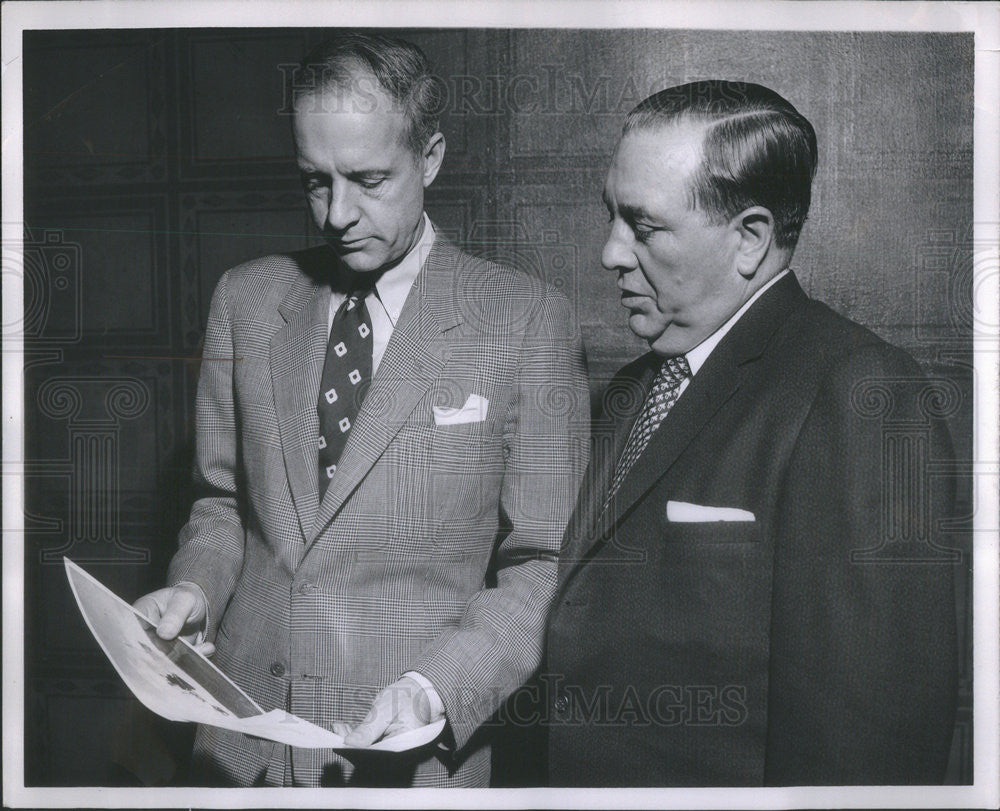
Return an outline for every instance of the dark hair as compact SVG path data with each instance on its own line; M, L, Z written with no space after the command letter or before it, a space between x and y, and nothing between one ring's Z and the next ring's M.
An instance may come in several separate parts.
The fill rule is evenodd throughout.
M645 99L628 114L622 132L685 120L705 125L700 166L691 177L693 205L716 217L728 219L749 207L759 205L769 209L775 219L775 244L782 248L794 248L809 209L812 183L818 161L815 131L809 121L779 94L761 85L712 79L668 88Z
M314 47L299 64L293 87L295 99L317 95L331 89L351 91L359 89L359 79L372 78L394 103L400 106L408 121L407 142L413 153L421 154L429 138L437 131L444 96L439 79L431 75L428 59L420 48L407 41L382 35L350 31L338 34Z

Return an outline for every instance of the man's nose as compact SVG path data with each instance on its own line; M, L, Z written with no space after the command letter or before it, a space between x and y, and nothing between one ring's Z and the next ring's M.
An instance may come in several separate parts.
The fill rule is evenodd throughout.
M637 259L630 245L630 241L622 231L622 225L618 223L613 223L609 234L602 251L601 262L605 269L614 271L625 272L634 269L637 265Z
M343 232L349 229L359 219L359 211L354 193L348 184L335 184L330 193L330 200L326 220L327 227L335 232Z

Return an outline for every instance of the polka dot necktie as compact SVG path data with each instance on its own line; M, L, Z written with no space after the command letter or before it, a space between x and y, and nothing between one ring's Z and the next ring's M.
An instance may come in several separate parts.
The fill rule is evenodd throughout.
M643 410L633 426L618 462L605 505L605 509L609 505L627 474L645 449L651 438L678 398L681 386L685 379L691 376L691 371L685 356L680 356L665 359L651 387L644 404Z
M339 307L333 319L321 383L317 407L320 433L318 438L319 496L321 501L336 471L338 463L372 377L372 348L373 344L371 320L365 301L366 290L354 290Z

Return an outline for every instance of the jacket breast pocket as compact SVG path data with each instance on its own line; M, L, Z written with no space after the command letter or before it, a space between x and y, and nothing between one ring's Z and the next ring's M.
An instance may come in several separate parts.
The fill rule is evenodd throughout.
M496 427L493 421L482 421L452 424L436 425L431 427L431 446L433 461L437 464L452 465L470 461L480 462L481 452L495 439L493 431Z
M708 545L739 544L749 544L760 543L762 536L760 525L755 521L717 521L695 522L663 522L662 537L664 542L672 544Z
M504 466L502 447L502 437L494 433L497 426L491 422L482 422L435 426L432 430L431 445L432 463L426 473L431 491L431 508L435 519L447 521L478 518L488 513L496 514Z

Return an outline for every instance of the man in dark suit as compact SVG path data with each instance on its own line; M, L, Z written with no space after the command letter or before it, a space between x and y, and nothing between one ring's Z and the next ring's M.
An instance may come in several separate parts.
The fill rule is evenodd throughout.
M463 253L438 233L424 211L424 192L440 169L446 144L436 125L441 98L422 52L409 42L348 33L318 47L304 62L292 120L297 159L311 213L328 244L311 250L265 257L226 271L213 298L198 393L196 479L200 492L168 573L169 585L136 603L158 621L159 636L204 634L217 664L265 710L279 708L344 734L351 745L362 746L445 718L447 753L428 746L410 755L371 757L292 747L209 726L200 727L194 746L202 778L227 785L486 786L490 774L489 742L475 731L539 664L546 612L556 585L556 555L586 464L586 382L578 330L567 298L539 280Z
M547 687L549 779L553 785L629 786L935 783L942 779L951 740L956 686L956 626L951 552L933 530L950 509L947 483L928 475L927 460L947 461L951 446L940 418L946 386L926 379L910 356L805 295L789 265L808 208L818 152L813 127L783 97L759 85L711 81L671 88L644 100L627 118L603 189L611 224L601 263L615 273L631 328L652 350L620 371L606 392L590 470L563 545L556 602L550 617L543 683Z

